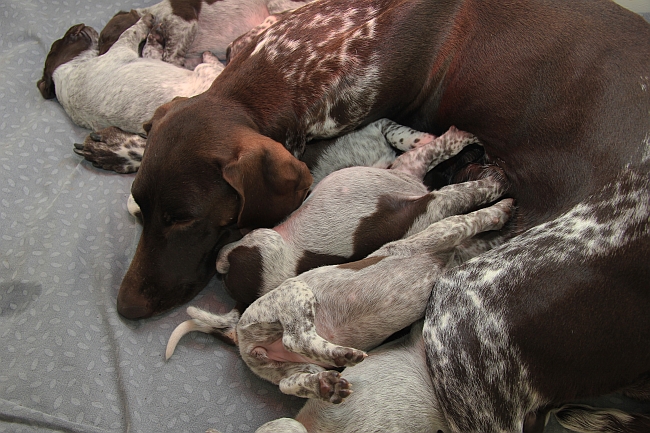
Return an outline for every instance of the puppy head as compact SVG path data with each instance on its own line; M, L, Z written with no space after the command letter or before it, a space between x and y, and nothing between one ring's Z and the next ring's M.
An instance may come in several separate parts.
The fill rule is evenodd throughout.
M252 126L240 118L242 111L229 111L227 102L215 101L213 95L202 94L192 98L175 100L158 108L146 129L148 133L147 148L131 189L134 201L140 212L143 229L133 260L124 278L118 294L118 312L129 319L148 317L189 301L203 288L216 273L215 266L217 255L222 246L240 238L240 229L272 227L301 204L309 189L312 179L307 167L295 158L280 144L255 132Z
M98 46L99 55L105 54L119 38L124 31L134 25L140 18L140 16L137 11L131 10L130 12L120 11L110 19L99 35Z
M46 99L51 99L56 96L53 78L54 71L60 66L72 60L87 50L96 48L98 35L94 29L83 24L79 24L70 28L62 38L54 42L46 58L42 79L37 82L37 86L42 95Z
M286 279L294 276L295 260L291 252L290 245L286 243L280 234L274 230L262 228L251 231L239 241L225 246L219 253L216 264L217 273L224 274L224 284L231 297L237 301L246 304L250 304L258 298L279 286Z

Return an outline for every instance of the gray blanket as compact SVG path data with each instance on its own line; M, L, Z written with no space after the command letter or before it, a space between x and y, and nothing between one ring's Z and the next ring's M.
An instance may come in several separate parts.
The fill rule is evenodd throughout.
M82 141L89 131L72 124L56 100L44 100L36 88L50 44L62 36L71 25L82 22L99 30L115 12L154 4L153 0L1 0L0 5L0 415L0 432L201 432L210 426L228 432L252 431L267 420L295 414L304 401L281 394L276 387L255 377L241 361L236 350L203 334L184 337L171 360L164 362L164 347L173 328L187 318L184 306L154 319L133 322L122 319L116 312L115 303L118 288L137 244L141 228L127 212L126 203L133 177L97 170L73 153L73 143ZM226 312L234 305L216 279L191 303L214 312Z

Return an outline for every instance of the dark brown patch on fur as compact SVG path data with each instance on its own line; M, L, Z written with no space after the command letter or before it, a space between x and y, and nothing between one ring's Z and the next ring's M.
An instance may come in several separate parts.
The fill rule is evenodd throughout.
M335 265L347 262L349 260L341 256L315 253L308 251L304 251L296 266L296 275L298 275L309 270L320 266Z
M354 235L352 260L359 260L376 250L388 242L400 239L406 234L416 218L425 213L428 205L433 198L430 194L415 199L402 197L384 196L379 198L376 211L372 215L362 219Z
M239 246L231 251L228 257L230 265L229 272L225 275L224 284L229 295L236 301L248 305L255 301L258 297L259 290L262 284L262 257L259 248L255 247Z
M339 265L338 267L344 269L348 269L356 271L369 267L383 260L387 256L375 256L371 257L367 257L367 258L348 263Z
M174 14L187 21L197 20L201 10L202 4L206 3L209 5L221 0L170 0L171 7Z

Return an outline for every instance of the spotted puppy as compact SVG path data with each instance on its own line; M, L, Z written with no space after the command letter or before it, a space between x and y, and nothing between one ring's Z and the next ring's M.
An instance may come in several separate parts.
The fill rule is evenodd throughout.
M278 385L283 393L309 398L318 398L337 404L350 394L350 384L334 369L359 363L367 356L364 351L376 347L389 336L423 317L433 284L448 267L458 265L468 254L460 244L469 240L472 252L490 249L487 243L471 244L472 237L479 233L500 229L511 215L513 199L505 199L492 206L464 215L454 215L432 224L418 234L385 245L364 259L348 264L318 267L288 280L253 303L239 318L234 311L224 316L215 315L190 307L187 311L193 319L178 326L170 338L166 353L167 359L173 353L176 343L183 334L194 330L231 336L239 348L241 356L254 373ZM469 188L462 196L469 208L490 200L492 192Z
M204 53L204 62L191 71L160 61L138 57L138 46L148 35L153 22L153 15L146 15L123 34L111 49L102 56L97 56L97 33L93 28L80 24L69 29L63 38L54 42L46 59L42 78L37 85L43 97L49 99L56 97L72 120L79 125L94 130L110 127L106 134L113 133L120 136L120 147L103 147L96 143L92 150L95 165L122 173L132 172L142 157L144 138L131 133L144 133L143 124L150 120L156 108L178 96L193 96L206 90L223 69L223 65L210 53ZM76 152L84 156L91 150L77 144ZM110 154L111 165L107 166L103 160Z
M336 264L358 260L363 258L384 244L421 231L430 224L448 216L473 210L471 206L481 205L495 200L503 193L505 186L497 171L488 171L486 178L470 182L451 185L430 193L421 181L428 170L457 153L467 145L477 141L472 135L453 128L439 138L400 126L388 121L382 121L387 128L385 139L401 147L417 146L401 155L393 162L390 170L368 167L352 167L334 172L318 183L304 204L279 225L272 229L256 229L245 236L242 240L223 247L217 259L217 272L225 274L224 283L229 293L241 306L249 304L260 296L277 287L285 280L318 266ZM350 142L358 142L358 136L370 132L361 131L347 136ZM344 146L340 143L332 151L340 151L354 146ZM468 194L479 198L467 200Z

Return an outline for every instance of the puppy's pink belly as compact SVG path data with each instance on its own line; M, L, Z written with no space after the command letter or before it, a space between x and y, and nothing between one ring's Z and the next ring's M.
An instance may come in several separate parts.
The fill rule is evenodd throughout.
M275 361L282 362L305 363L315 364L327 369L333 369L338 367L318 362L317 362L299 354L291 352L285 349L281 339L273 342L267 345L256 346L254 350L259 350L260 348L266 351L268 359Z

